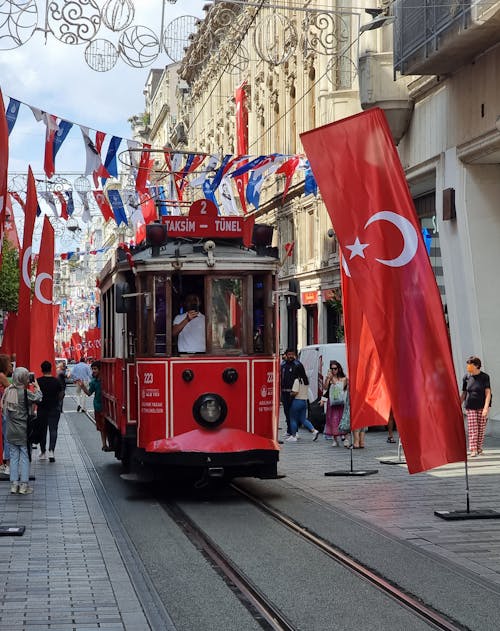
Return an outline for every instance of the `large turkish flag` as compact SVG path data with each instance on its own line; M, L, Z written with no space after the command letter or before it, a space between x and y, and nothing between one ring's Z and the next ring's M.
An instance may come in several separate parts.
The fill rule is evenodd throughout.
M348 304L348 309L359 309L365 317L378 353L410 473L423 471L451 462L466 461L466 448L463 418L440 295L422 237L419 223L401 164L383 111L376 108L300 135L302 142L328 211L346 263L346 272L356 291L358 304Z
M47 216L45 214L43 225L39 255L35 280L31 311L31 334L30 367L37 377L41 375L41 363L48 360L55 370L54 333L53 279L54 263L54 230Z

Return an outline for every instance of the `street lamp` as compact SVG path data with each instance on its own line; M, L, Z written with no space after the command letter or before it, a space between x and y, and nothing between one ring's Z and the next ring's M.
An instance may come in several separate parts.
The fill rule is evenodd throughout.
M386 15L385 13L386 9L376 8L369 8L364 11L372 16L372 20L367 23L362 25L359 30L360 34L367 31L377 29L390 24L394 23L396 18L394 15Z

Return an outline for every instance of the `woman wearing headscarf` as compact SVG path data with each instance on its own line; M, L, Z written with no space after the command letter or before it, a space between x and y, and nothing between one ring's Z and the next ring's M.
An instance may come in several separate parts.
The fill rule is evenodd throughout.
M29 470L30 460L28 448L28 416L32 414L33 404L42 400L42 394L35 380L33 392L29 388L29 371L23 367L17 367L14 371L11 385L6 389L2 401L2 406L6 414L7 422L6 436L10 447L10 471L11 493L30 494L33 490L29 485Z

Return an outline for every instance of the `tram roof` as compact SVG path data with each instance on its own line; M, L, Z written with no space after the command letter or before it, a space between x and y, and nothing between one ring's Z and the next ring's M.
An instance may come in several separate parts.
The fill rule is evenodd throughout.
M251 248L245 248L238 241L222 240L204 240L175 239L158 248L146 247L131 248L128 252L122 248L118 247L113 258L104 266L100 276L102 280L113 272L130 270L132 266L136 268L137 272L146 271L160 271L165 272L172 271L191 271L206 272L211 270L222 272L232 271L273 270L279 268L278 249L273 247Z

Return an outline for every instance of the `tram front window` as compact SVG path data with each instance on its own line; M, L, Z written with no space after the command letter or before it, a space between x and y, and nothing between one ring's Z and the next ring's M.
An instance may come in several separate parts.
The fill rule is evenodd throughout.
M212 280L212 311L210 319L212 346L214 351L241 350L242 346L242 283L241 279L220 278Z

